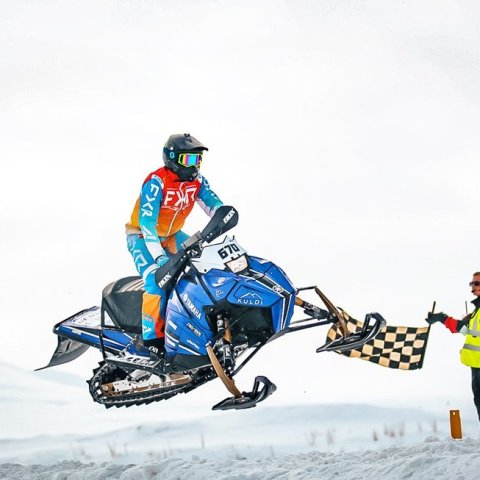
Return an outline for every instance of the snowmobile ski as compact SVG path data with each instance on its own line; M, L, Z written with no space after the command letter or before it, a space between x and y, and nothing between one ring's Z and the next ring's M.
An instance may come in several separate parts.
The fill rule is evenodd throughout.
M276 385L271 382L266 376L257 376L255 379L253 388L251 392L243 392L240 397L228 397L211 408L214 410L229 410L233 409L237 410L255 407L258 403L264 400L269 396L276 391Z

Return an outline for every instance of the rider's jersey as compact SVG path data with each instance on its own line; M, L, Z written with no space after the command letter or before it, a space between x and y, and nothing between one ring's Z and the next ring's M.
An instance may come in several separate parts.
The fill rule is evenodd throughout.
M142 233L147 247L154 260L165 253L161 245L161 241L175 234L182 228L187 217L193 208L196 201L208 215L212 216L216 209L224 204L211 189L206 179L200 173L194 181L181 182L175 172L163 167L148 175L143 184L140 195L135 204L130 221L126 226L127 234L136 233Z

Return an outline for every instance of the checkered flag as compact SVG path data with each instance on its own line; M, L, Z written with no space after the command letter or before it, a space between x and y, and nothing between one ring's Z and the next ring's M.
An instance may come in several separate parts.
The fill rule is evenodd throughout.
M337 353L351 357L369 361L388 368L407 370L413 370L422 368L425 353L430 329L430 326L417 328L413 327L391 326L387 325L379 332L377 336L364 344L361 348ZM347 327L350 333L357 333L362 329L363 323L348 316L347 312L342 311L347 321ZM338 324L334 324L329 330L327 336L327 340L331 341L341 337Z

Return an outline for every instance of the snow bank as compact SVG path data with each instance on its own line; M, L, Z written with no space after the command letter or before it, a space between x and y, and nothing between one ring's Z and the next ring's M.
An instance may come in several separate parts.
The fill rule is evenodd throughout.
M212 461L241 458L258 458L308 453L313 450L334 453L355 452L361 449L376 450L389 447L417 444L429 436L447 437L449 431L447 418L409 409L397 409L364 405L300 405L287 407L265 407L239 412L222 412L212 416L193 419L174 417L139 421L136 425L118 427L112 431L110 422L101 421L100 417L82 417L97 431L86 434L80 434L75 423L68 434L54 434L60 427L50 428L40 435L36 434L38 427L33 428L29 436L0 438L0 463L37 464L47 465L63 461L128 464L138 463L175 457L188 460L195 456ZM476 437L477 422L467 421L463 423L465 436ZM63 423L67 421L56 408L50 417L51 422ZM45 424L46 417L40 423Z
M26 479L31 480L114 480L178 480L182 479L197 480L231 480L332 479L352 480L378 478L385 480L413 479L418 480L449 480L453 478L477 478L477 474L480 469L479 440L466 439L461 441L441 440L436 437L429 437L423 443L410 446L385 448L381 450L338 454L322 452L284 456L272 456L254 459L242 457L211 461L194 455L190 460L172 458L135 465L127 465L84 463L70 461L49 465L24 466L16 464L0 464L0 478L14 480Z

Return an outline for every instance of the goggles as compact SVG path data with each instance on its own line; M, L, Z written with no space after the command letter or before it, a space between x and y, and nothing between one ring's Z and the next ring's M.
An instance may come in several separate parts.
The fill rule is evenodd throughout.
M200 167L202 160L202 153L180 153L178 157L178 159L177 163L185 167Z

